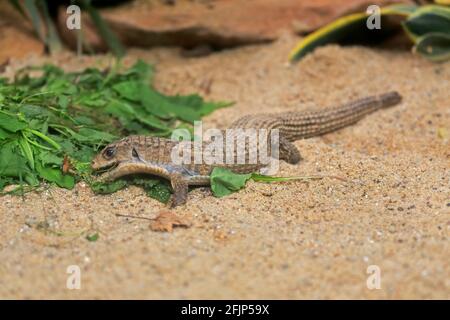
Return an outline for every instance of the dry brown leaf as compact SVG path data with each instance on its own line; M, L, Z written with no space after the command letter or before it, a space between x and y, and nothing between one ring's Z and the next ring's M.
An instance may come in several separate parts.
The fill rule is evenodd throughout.
M62 167L62 171L65 175L66 174L72 169L72 166L69 159L67 155L65 155L64 158Z
M183 227L187 228L191 226L191 223L186 218L177 216L176 214L170 211L161 211L157 217L150 223L150 228L152 231L167 232L172 232L174 227Z

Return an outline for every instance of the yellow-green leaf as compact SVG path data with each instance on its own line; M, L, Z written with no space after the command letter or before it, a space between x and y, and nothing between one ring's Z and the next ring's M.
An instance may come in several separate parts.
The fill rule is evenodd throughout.
M432 61L439 62L444 61L450 59L450 34L438 33L430 33L418 38L414 51Z
M405 30L408 35L414 42L418 41L420 37L430 33L443 33L450 34L450 8L442 6L432 5L429 5L418 8L414 13L409 16L407 20L402 23Z
M355 13L340 18L310 34L300 41L297 45L291 52L289 56L289 61L294 61L298 60L316 48L325 44L334 43L344 40L357 37L362 39L371 37L371 33L378 36L382 33L388 33L392 29L385 26L385 28L371 30L367 28L366 21L369 15L364 12L360 13ZM416 10L417 7L413 5L393 5L381 8L380 13L381 17L390 16L395 16L406 17Z

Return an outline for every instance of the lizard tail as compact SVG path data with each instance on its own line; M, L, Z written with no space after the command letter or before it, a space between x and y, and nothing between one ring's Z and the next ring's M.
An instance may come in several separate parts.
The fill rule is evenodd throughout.
M379 109L390 107L400 102L402 98L398 92L393 91L383 94L364 98L332 108L303 112L292 112L284 113L279 115L282 123L280 127L281 134L291 141L325 134L355 123L366 115L371 113Z
M394 91L380 95L379 98L379 99L383 109L384 108L389 107L397 104L401 102L402 98L400 94L398 92Z

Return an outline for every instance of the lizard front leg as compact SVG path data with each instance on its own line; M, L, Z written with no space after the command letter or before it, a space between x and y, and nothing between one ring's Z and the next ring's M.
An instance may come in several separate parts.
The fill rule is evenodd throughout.
M185 204L187 200L188 191L189 187L188 181L180 174L175 174L170 177L170 179L173 191L171 206L171 208L173 208L177 206Z

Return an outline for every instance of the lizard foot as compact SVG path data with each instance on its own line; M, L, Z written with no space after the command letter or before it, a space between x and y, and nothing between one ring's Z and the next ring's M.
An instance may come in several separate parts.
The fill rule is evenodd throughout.
M297 164L302 158L299 151L296 146L285 138L281 137L280 138L280 158L290 164Z
M171 203L171 208L173 208L184 204L187 202L188 188L189 190L188 183L180 176L176 176L172 178L171 179L171 183L173 191L173 193Z

